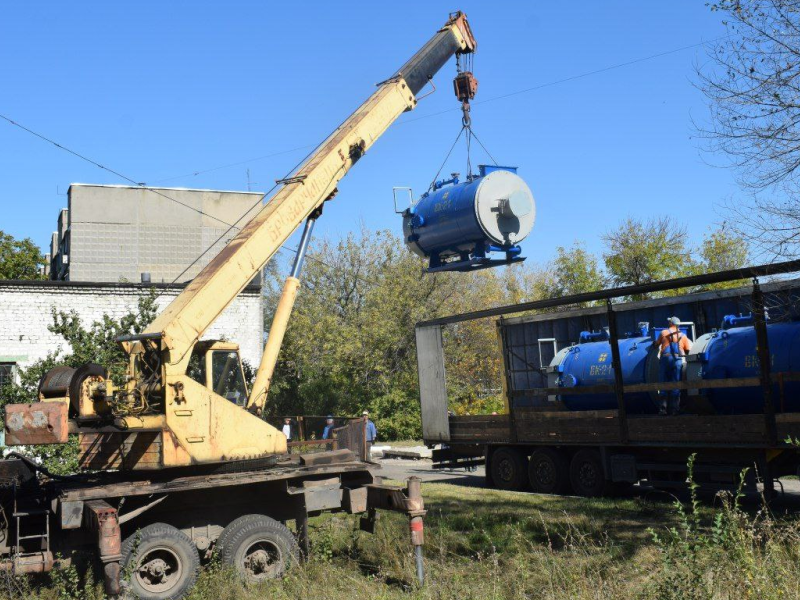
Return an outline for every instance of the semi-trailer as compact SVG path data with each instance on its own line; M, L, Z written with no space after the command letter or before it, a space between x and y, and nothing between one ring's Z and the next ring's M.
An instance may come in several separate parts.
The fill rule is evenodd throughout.
M419 323L416 330L423 437L434 450L434 465L443 468L485 463L487 484L503 489L599 496L626 485L644 483L658 487L678 487L686 484L688 458L696 454L693 476L696 482L711 489L734 488L745 469L745 489L754 490L759 483L769 496L778 477L797 474L800 467L798 395L800 338L800 280L783 279L762 283L757 279L800 271L800 261L791 261L477 311ZM443 329L466 320L497 318L505 413L490 415L453 415L448 409ZM681 319L681 330L695 341L680 382L659 380L656 338L675 314ZM750 279L750 285L630 302L626 298ZM658 415L658 395L678 389L682 400L680 415Z

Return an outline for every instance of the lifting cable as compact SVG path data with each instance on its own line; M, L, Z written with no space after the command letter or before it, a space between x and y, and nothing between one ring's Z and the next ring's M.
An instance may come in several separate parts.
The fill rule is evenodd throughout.
M428 193L436 190L437 180L460 138L464 134L466 146L466 180L471 181L474 177L471 159L472 142L473 138L488 156L495 166L499 164L474 132L472 125L470 100L474 98L477 91L478 81L473 75L474 63L474 52L463 55L456 54L456 64L457 74L453 81L455 94L461 105L462 116L461 121L461 127L455 141L448 151L442 164L439 168L429 186ZM458 175L453 173L454 178Z

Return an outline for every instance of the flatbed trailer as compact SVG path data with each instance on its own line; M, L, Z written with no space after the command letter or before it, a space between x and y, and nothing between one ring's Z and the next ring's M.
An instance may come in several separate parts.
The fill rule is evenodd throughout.
M782 411L786 401L784 384L800 381L800 372L772 372L766 325L765 293L770 299L782 294L797 313L800 281L777 281L762 286L756 278L800 270L800 260L631 287L614 289L457 315L418 324L416 332L424 441L434 449L434 467L454 468L485 463L487 484L505 489L530 489L545 493L573 493L590 496L604 495L624 485L645 482L657 487L678 487L686 485L688 459L695 454L693 477L695 482L710 489L737 488L745 468L744 489L753 491L760 482L766 495L772 495L776 478L800 474L800 414ZM710 303L732 304L745 302L753 312L759 370L758 377L624 385L619 364L620 315L639 317L660 304L678 304L696 312L699 322L708 316ZM614 384L570 388L569 394L614 394L616 410L569 410L556 398L566 390L547 386L546 378L519 377L520 373L546 369L546 361L539 355L535 370L530 356L519 357L519 347L526 344L542 352L542 338L515 341L512 336L531 337L531 332L521 329L526 319L537 321L537 335L553 335L555 319L567 324L569 318L584 324L608 324ZM451 324L496 316L504 369L503 389L507 409L506 414L455 416L448 412L442 328ZM727 387L747 388L764 395L763 414L710 414L703 402L702 389ZM669 416L627 413L625 395L671 389L681 390L686 414ZM752 287L628 304L612 303L612 299L668 289L693 288L703 284L754 278ZM509 314L540 309L561 311L508 320ZM555 344L555 336L544 339Z
M418 479L411 478L405 488L383 485L374 465L365 461L361 421L350 423L339 439L357 443L354 449L346 448L156 471L120 472L105 471L65 477L55 476L20 455L0 461L0 523L4 524L0 555L5 556L0 567L17 574L46 572L55 567L55 562L76 564L99 563L108 595L131 593L143 599L179 598L193 586L200 565L209 560L215 550L221 561L237 570L245 580L256 581L279 576L309 553L307 519L327 511L362 515L361 528L373 532L378 510L394 510L408 515L418 564L418 577L422 577L422 518L425 512ZM294 532L286 527L294 522Z

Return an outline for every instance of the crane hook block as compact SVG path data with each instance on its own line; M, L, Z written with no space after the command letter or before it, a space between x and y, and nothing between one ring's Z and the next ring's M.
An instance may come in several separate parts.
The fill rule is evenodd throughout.
M458 74L453 81L455 94L458 100L462 102L462 103L467 102L475 97L478 86L478 81L474 76L472 72L465 71Z

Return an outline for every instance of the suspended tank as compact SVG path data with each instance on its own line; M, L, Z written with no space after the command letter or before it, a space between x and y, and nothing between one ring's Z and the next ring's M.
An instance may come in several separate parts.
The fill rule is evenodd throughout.
M480 165L479 175L460 183L456 174L449 180L436 182L432 190L403 212L403 227L406 244L414 253L429 260L428 272L445 271L463 271L508 264L524 260L519 243L527 237L534 225L536 213L534 198L525 181L516 174L516 167L505 167ZM492 258L492 253L503 253L505 258Z

